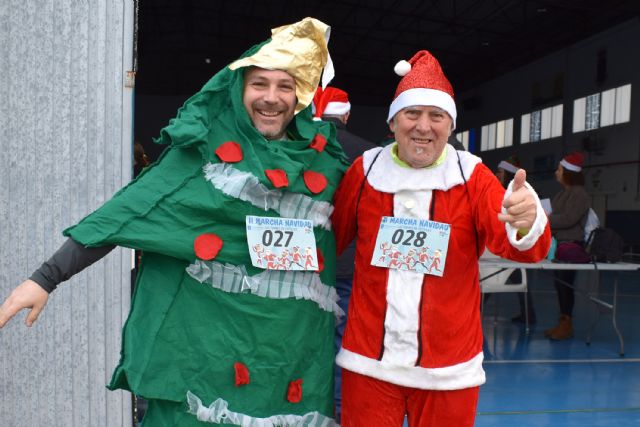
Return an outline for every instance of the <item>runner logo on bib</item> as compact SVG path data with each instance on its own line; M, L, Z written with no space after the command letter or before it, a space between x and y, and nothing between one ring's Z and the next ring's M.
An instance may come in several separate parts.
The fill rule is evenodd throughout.
M443 276L451 227L449 224L422 219L395 217L386 217L382 218L378 232L371 264L377 266L439 276Z
M313 222L309 220L291 218L246 216L246 225L247 239L252 265L259 268L273 270L301 270L318 271L318 263L315 237L313 231Z

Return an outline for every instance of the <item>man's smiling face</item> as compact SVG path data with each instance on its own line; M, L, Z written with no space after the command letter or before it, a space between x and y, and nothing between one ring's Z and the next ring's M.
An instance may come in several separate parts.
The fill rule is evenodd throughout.
M286 133L286 129L293 117L297 102L296 95L296 84L294 78L283 70L268 70L260 68L248 68L244 74L243 104L254 126L267 140L283 139Z
M396 141L398 145L398 157L413 168L421 168L433 164L440 156L446 145L452 130L452 120L448 113L438 107L428 106L413 106L402 109L395 115L390 123L390 129L394 132Z

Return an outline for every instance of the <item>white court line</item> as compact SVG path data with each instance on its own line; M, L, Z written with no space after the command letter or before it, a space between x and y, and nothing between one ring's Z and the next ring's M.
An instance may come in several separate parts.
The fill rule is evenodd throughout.
M640 363L640 358L616 358L614 359L557 359L542 359L520 360L484 360L482 364L528 364L551 363L614 363Z

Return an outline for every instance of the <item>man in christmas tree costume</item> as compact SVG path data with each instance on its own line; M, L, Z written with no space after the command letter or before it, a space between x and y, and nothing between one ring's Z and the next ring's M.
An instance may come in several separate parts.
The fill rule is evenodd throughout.
M524 170L519 171L506 193L491 171L473 154L455 149L446 142L455 127L456 111L452 88L435 58L428 51L419 51L409 62L403 61L395 69L402 76L387 119L396 139L392 145L367 151L349 169L335 196L335 210L332 217L339 252L357 236L355 273L346 330L336 363L343 368L342 425L346 427L400 427L406 414L410 427L473 427L479 387L484 381L478 257L485 246L499 256L532 263L545 257L550 243L550 234L546 216L535 193L526 183ZM390 239L395 252L409 253L426 248L423 260L432 259L431 266L416 264L411 272L399 262L393 267L385 263L380 243Z
M335 245L329 218L333 194L347 165L345 156L335 140L335 128L324 122L313 121L309 107L328 57L328 26L310 17L297 23L274 29L270 40L249 50L241 58L219 72L185 104L155 142L169 145L159 160L97 210L64 232L71 239L29 279L17 287L0 309L0 328L21 308L32 308L26 323L32 325L55 286L118 245L145 251L130 312L124 331L121 359L108 388L124 388L150 400L144 423L150 426L186 426L206 423L261 426L333 426L332 378L334 317L340 314L334 284ZM312 220L318 271L277 271L254 267L251 263L246 216L273 217Z

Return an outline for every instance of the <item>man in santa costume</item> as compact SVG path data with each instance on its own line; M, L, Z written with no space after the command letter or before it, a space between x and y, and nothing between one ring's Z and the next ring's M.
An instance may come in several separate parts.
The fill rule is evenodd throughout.
M390 108L388 122L395 135L394 144L368 151L351 166L335 195L332 219L339 251L357 236L356 268L346 331L336 363L343 368L342 425L348 427L400 427L406 414L410 426L473 426L480 385L484 383L478 258L485 246L502 257L525 262L535 262L544 258L550 245L550 235L546 217L536 194L526 182L525 170L520 170L506 191L479 158L467 152L457 151L446 142L456 124L456 110L452 88L436 59L428 51L420 51L412 59L397 64L396 73L403 75ZM432 238L442 250L439 270L426 274L374 265L377 233L385 234L381 222L383 217L391 217L415 234L411 224L428 223L441 230L426 239L423 246L433 247ZM442 248L443 239L449 244Z
M335 243L329 218L332 196L348 164L330 124L312 120L310 105L325 64L330 64L327 47L329 26L310 17L299 22L272 30L271 39L248 50L242 57L220 71L179 110L178 116L163 129L156 143L168 145L159 161L145 169L140 176L93 213L63 232L69 238L62 248L29 279L17 287L0 309L0 328L22 308L31 308L26 323L31 327L56 285L119 245L144 251L130 314L123 332L121 359L108 388L127 389L149 400L143 426L196 426L204 423L261 426L335 426L333 418L333 340L335 316L341 314L334 286ZM311 220L318 258L325 258L322 271L281 271L267 248L260 247L272 269L252 265L248 236L250 228L245 219L248 215L266 217Z

